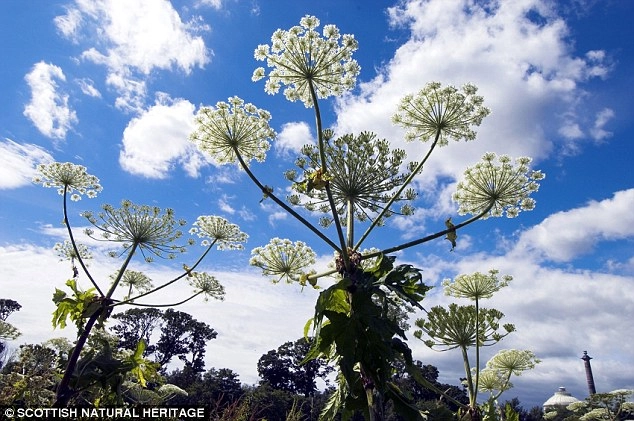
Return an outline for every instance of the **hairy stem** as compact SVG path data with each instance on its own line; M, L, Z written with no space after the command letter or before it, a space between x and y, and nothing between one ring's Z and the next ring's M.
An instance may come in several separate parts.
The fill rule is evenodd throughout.
M86 264L81 256L74 237L70 224L68 217L67 210L67 186L64 186L63 199L63 213L64 223L67 229L68 233L73 249L82 268L84 272L96 290L97 290L101 297L104 297L104 295L100 288L88 270Z

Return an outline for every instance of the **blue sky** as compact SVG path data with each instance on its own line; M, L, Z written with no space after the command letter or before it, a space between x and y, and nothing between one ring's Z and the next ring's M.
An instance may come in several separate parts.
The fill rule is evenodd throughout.
M191 303L181 309L214 326L220 336L208 345L207 367L236 369L245 384L257 381L256 362L263 353L299 336L312 311L317 292L292 285L272 285L247 263L252 249L274 236L314 243L320 267L326 267L333 253L314 241L309 232L268 201L260 202L261 194L235 166L218 166L187 141L197 109L236 95L272 113L272 125L278 134L265 163L252 165L255 173L283 194L287 186L281 173L291 168L300 146L313 141L315 135L313 110L264 93L263 82L252 83L255 46L269 42L275 28L289 29L308 13L355 36L360 46L354 57L362 67L355 89L343 97L321 103L326 126L343 133L371 130L416 157L421 145L403 142L403 131L389 122L398 100L432 80L459 86L469 81L476 84L492 112L479 129L476 141L451 145L438 151L415 182L421 193L416 214L408 219L393 218L367 245L383 247L439 231L448 215L459 221L451 194L464 169L487 151L534 158L533 165L547 174L536 197L537 208L514 219L491 218L460 231L457 249L450 253L448 242L440 240L402 252L399 259L424 269L427 284L438 285L444 277L496 268L516 278L492 302L519 330L499 346L533 350L543 362L532 372L517 379L507 398L518 396L526 407L542 403L561 385L581 399L587 395L581 355L586 349L592 357L598 391L634 387L634 354L630 325L634 315L634 212L634 177L631 172L633 103L632 96L634 3L628 1L534 0L499 2L455 0L401 1L257 1L225 0L120 2L113 0L26 1L0 1L1 57L0 106L0 296L17 300L24 308L8 319L24 332L14 344L38 342L74 332L51 330L52 293L69 276L68 264L58 262L51 246L64 239L59 195L30 183L37 163L67 160L84 166L100 179L105 191L96 199L73 203L74 224L81 228L80 212L123 200L173 208L178 216L192 223L199 214L218 214L236 223L251 237L244 252L214 252L204 264L227 288L225 302ZM461 366L458 354L432 352L412 338L409 343L418 359L438 366L444 381L457 383ZM92 270L105 280L116 266L96 247ZM146 268L158 284L178 268L159 261ZM426 299L428 307L448 302L438 287ZM183 285L156 299L163 302L188 293Z

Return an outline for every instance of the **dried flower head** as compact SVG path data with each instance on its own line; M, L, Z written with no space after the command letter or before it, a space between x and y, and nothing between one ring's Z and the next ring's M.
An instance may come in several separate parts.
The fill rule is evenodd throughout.
M174 258L176 252L185 252L185 247L173 244L173 242L182 236L182 232L176 228L184 225L186 221L176 220L172 209L161 210L160 208L134 204L127 200L123 200L121 208L115 208L108 204L102 206L103 211L94 216L92 212L85 212L81 214L101 233L100 237L95 236L95 230L87 229L85 234L95 239L122 243L124 251L139 248L147 261L152 261L152 256L146 255L146 251L158 257Z
M227 102L218 102L215 108L204 107L199 110L195 119L196 129L190 136L190 140L196 143L199 149L209 154L220 164L233 163L237 162L239 155L247 165L253 159L263 162L270 147L269 140L275 138L275 131L268 125L272 115L266 111L259 109L237 97L231 97Z
M347 134L325 144L324 151L327 163L329 184L337 211L344 224L349 214L359 221L369 220L382 209L382 205L389 203L395 190L403 184L409 174L400 172L401 165L406 156L405 151L401 149L390 149L389 143L384 139L378 139L375 133L363 132L357 136ZM290 170L285 173L288 180L295 181L293 188L297 193L289 198L292 204L304 206L308 210L331 214L330 206L325 190L319 186L311 176L321 171L320 151L316 145L306 145L301 149L302 156L295 161L305 176L304 181L297 181L297 170ZM409 202L417 196L414 190L409 188L395 200L404 203L401 208L401 214L409 215L414 212ZM323 224L328 225L332 222L331 217L326 217ZM385 216L391 216L396 212L387 212Z
M199 216L194 224L194 227L190 229L189 234L204 238L201 245L209 247L212 243L216 245L218 250L240 250L244 249L243 243L247 242L248 234L241 232L239 226L230 222L222 217L214 216Z
M321 23L316 17L307 15L300 20L300 24L287 31L279 29L274 32L271 39L271 45L260 45L255 49L254 56L257 61L267 61L267 66L271 68L264 90L269 94L277 94L281 86L285 84L284 94L289 101L301 100L308 109L313 105L311 86L318 98L326 98L330 96L337 96L354 87L360 67L351 55L359 46L353 35L346 34L341 36L336 25L325 25L321 35L316 30ZM257 81L266 76L265 69L259 66L253 73L252 80Z
M397 112L392 117L392 122L407 129L405 138L409 141L419 139L424 142L438 137L438 146L447 146L449 138L458 141L462 139L469 140L475 139L476 134L472 127L480 125L483 119L490 113L489 109L483 106L483 97L476 95L477 87L471 84L465 84L460 91L453 86L442 87L437 81L429 83L415 95L411 94L404 97L398 106Z
M470 275L462 274L458 276L452 281L449 279L444 279L443 284L445 295L452 296L458 298L467 298L473 300L479 300L485 298L489 298L496 292L507 285L513 278L509 275L505 275L500 279L498 276L499 270L491 269L488 274L477 272Z
M495 153L487 153L483 156L482 161L466 170L464 180L459 182L453 198L459 205L458 211L461 215L468 214L477 215L489 210L482 218L492 216L499 217L505 213L508 218L516 217L520 211L528 211L535 208L535 200L528 196L539 190L539 181L544 179L545 175L540 171L530 170L529 166L531 159L527 157L520 157L515 160L515 166L511 162L511 158L505 155L497 157ZM493 162L498 158L498 163Z
M299 241L293 242L287 239L273 238L265 247L257 247L252 250L252 256L249 263L254 266L261 268L265 276L273 276L275 284L284 279L288 283L295 281L299 281L301 277L307 273L307 268L315 263L316 255L312 249L303 242Z
M54 162L49 164L38 164L37 171L41 174L33 178L33 182L37 184L41 184L45 187L49 187L57 188L60 195L67 194L71 194L71 200L76 201L80 200L82 195L86 194L87 197L94 198L103 189L99 183L99 179L95 176L88 174L86 167L68 162L64 163Z
M202 293L206 302L210 299L224 300L225 291L224 288L215 277L204 272L192 272L192 276L188 278L191 286L194 287L196 293Z

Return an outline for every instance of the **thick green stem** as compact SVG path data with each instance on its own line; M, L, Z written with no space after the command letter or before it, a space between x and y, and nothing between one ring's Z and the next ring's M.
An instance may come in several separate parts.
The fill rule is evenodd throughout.
M349 200L347 206L347 247L352 248L354 241L354 202L351 200Z
M94 279L89 272L86 265L83 260L76 243L69 221L67 211L67 186L64 186L63 199L63 213L64 223L67 229L68 233L73 249L80 264L84 272L102 298L105 296Z
M354 250L358 250L361 245L371 232L379 223L384 216L386 215L390 208L412 181L416 175L420 172L436 146L440 137L440 131L437 131L435 138L430 148L425 156L407 178L396 193L392 196L390 200L383 208L381 212L372 222L372 223L364 233L355 245Z
M130 262L138 245L134 243L131 249L119 272L117 278L108 292L101 300L101 307L91 315L86 323L83 330L76 343L72 353L69 359L65 370L62 379L57 387L55 407L65 407L68 403L74 392L70 389L70 381L78 362L80 355L91 332L96 322L104 313L108 311L109 303L110 299Z
M476 318L475 322L476 334L476 376L474 390L474 402L477 402L477 396L479 387L480 365L480 349L483 344L481 346L480 337L480 333L479 328L480 330L479 315L479 301L476 296L475 303L475 308Z
M81 335L80 335L69 359L61 381L57 387L56 396L56 400L53 406L56 407L66 407L73 393L70 387L70 381L77 365L78 360L82 350L86 342L95 323L105 309L105 307L100 307L88 320Z
M311 79L309 79L308 84L315 112L316 126L322 175L327 177L328 171L327 162L325 152L325 142L323 136L323 130L320 111L316 93ZM347 272L351 270L349 261L349 257L346 243L341 224L330 186L328 181L326 181L325 188L326 194L329 204L341 247L340 252Z
M477 391L474 391L474 386L469 359L466 347L462 346L459 348L461 349L466 376L467 382L467 388L469 396L470 407L475 409L476 403Z

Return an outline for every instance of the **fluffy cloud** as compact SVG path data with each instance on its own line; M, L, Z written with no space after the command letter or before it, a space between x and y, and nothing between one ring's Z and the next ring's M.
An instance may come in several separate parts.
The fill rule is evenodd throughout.
M406 150L410 159L417 160L427 150L418 142L401 145L397 140L403 138L403 132L392 125L390 118L400 97L417 91L430 80L460 86L468 82L475 83L492 112L479 129L478 139L465 145L451 145L435 152L424 172L431 175L441 174L456 177L477 157L490 150L514 156L531 156L539 160L554 152L577 150L568 144L603 135L593 124L576 116L596 113L605 107L589 104L582 85L591 78L604 77L610 69L603 50L575 55L566 23L558 14L552 3L541 0L525 0L509 2L474 2L463 0L414 0L400 2L396 7L388 9L392 25L410 31L410 39L402 45L376 78L360 85L360 95L349 95L338 103L338 133L372 130ZM433 178L422 174L421 180L431 182ZM598 120L600 130L606 120Z
M282 154L298 153L304 145L314 142L309 125L304 122L292 122L283 124L281 132L278 134L274 144L277 151Z
M39 131L44 135L53 139L64 139L68 130L78 121L75 111L71 109L68 103L69 96L59 89L58 82L65 82L66 78L60 67L42 61L35 64L32 70L24 77L31 90L31 98L24 110L24 115L29 118Z
M177 163L183 166L184 170L192 177L197 177L199 168L208 163L205 157L198 152L195 147L188 139L189 133L193 132L194 105L185 99L172 100L164 95L159 95L155 104L135 118L131 120L124 131L122 140L123 146L119 159L120 164L125 171L150 178L165 178L172 167Z
M29 185L36 173L35 169L38 164L52 162L53 158L49 153L40 147L32 144L27 144L21 145L9 139L5 139L4 141L0 141L0 189L11 189Z
M68 6L66 14L56 18L55 23L60 33L65 37L75 42L92 37L98 39L98 45L87 48L81 55L83 59L105 66L108 70L107 83L118 91L120 95L116 103L117 107L130 111L140 111L147 90L145 80L150 73L156 69L169 70L176 68L188 73L196 67L203 67L210 59L210 52L205 46L203 39L193 32L205 28L195 23L191 24L182 21L178 13L168 1L145 0L126 3L115 0L102 0L96 1L76 0L72 6ZM87 32L89 36L84 36L83 30Z
M540 258L558 262L567 262L590 252L596 244L602 241L615 241L634 237L634 189L616 192L612 198L599 201L591 201L586 206L558 213L551 215L539 224L524 232L521 237L515 252L519 254L531 253Z

